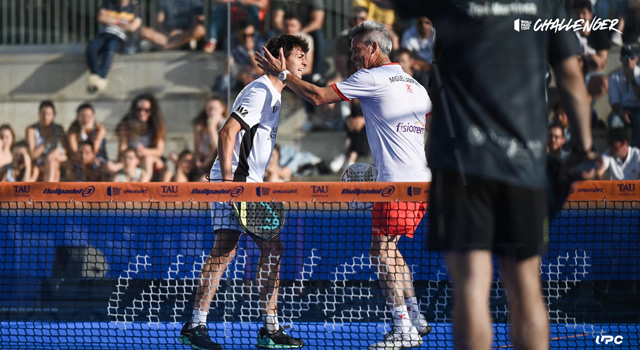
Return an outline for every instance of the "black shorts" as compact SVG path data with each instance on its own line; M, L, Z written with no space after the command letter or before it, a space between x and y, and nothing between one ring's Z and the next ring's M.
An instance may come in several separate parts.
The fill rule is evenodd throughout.
M429 209L430 228L427 245L429 250L452 251L489 250L500 256L523 260L545 252L548 240L547 197L546 189L517 186L480 177L466 175L467 186L461 186L460 176L457 172L438 170L434 172L430 194Z

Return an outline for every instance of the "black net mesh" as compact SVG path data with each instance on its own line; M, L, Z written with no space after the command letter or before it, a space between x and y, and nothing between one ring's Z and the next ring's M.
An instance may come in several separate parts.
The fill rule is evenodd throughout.
M187 349L177 338L184 323L191 318L200 272L214 242L211 207L208 202L164 203L0 202L0 319L1 349ZM277 317L288 333L304 340L306 349L362 349L381 340L391 327L391 315L380 288L375 263L369 254L372 210L353 209L347 203L286 203L287 222L279 237L283 243ZM640 300L638 267L640 216L637 202L571 202L551 224L549 252L543 258L541 273L551 326L552 349L600 348L613 345L631 348L639 347ZM208 320L209 336L226 349L254 348L262 321L260 313L259 262L260 250L252 238L243 234L211 304ZM421 311L433 328L424 338L423 348L453 348L451 322L452 292L442 255L425 250L428 211L412 239L402 238L398 246L410 268ZM509 347L507 298L496 274L490 300L494 324L495 347Z

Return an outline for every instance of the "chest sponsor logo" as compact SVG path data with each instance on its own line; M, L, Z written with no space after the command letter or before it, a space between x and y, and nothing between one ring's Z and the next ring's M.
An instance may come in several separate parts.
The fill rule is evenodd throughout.
M417 121L412 124L410 123L403 123L401 122L396 125L396 132L405 133L414 133L422 135L425 131L425 127L423 123L418 121Z

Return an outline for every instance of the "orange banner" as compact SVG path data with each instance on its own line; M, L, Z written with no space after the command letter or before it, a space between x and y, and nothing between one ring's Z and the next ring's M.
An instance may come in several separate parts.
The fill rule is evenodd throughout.
M94 202L139 202L152 201L163 202L258 201L299 202L382 202L405 201L427 201L430 184L405 182L400 183L378 182L298 182L276 183L118 183L92 183L86 182L42 183L0 183L0 201L66 202L71 201Z
M413 182L314 182L260 183L123 183L105 182L95 183L83 182L39 183L0 183L0 201L9 202L66 202L70 201L87 202L155 202L264 201L297 202L383 202L406 201L427 201L431 183ZM640 201L640 181L587 181L575 184L567 201Z

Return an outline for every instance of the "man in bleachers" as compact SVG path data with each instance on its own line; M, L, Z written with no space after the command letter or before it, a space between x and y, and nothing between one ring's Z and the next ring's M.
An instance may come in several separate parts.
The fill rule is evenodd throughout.
M622 68L610 76L609 81L609 102L612 108L612 112L609 118L609 128L612 129L621 127L630 124L633 130L631 142L632 146L636 147L640 146L640 69L637 65L638 61L638 55L635 49L631 45L626 45L621 49L620 58Z
M123 44L127 39L127 34L137 31L140 28L142 21L139 15L135 10L130 0L113 0L111 1L106 1L100 9L97 19L101 27L100 31L93 40L89 42L86 52L88 66L91 73L89 77L89 83L87 89L89 93L95 93L105 89L107 84L107 75L112 65L114 55L121 50Z
M324 73L325 37L322 29L325 17L325 5L323 0L300 0L296 1L280 0L271 0L272 26L278 33L284 33L284 22L285 14L290 14L300 19L303 26L301 32L307 33L313 38L314 44L314 52L313 57L314 65L312 73L312 83L318 83L322 78L322 74Z
M612 129L609 136L609 148L602 154L597 172L597 179L616 180L636 180L640 179L640 149L629 145L629 129L624 127Z
M357 68L351 59L351 42L348 36L348 30L368 20L368 10L364 7L354 7L351 11L349 22L350 27L345 29L337 39L336 41L334 59L336 72L339 74L338 80L341 81L357 71Z
M608 51L610 47L610 41L608 31L600 30L596 30L590 31L586 30L577 33L586 67L586 71L601 71L605 69L608 55ZM572 7L572 16L574 20L580 19L591 22L594 18L591 1L589 0L577 0Z
M158 4L158 10L156 14L156 28L143 27L141 31L141 37L166 50L179 49L184 47L188 47L194 50L199 41L205 36L206 30L204 23L202 0L160 0Z
M415 24L405 31L402 36L401 47L407 49L416 55L415 59L416 69L428 72L431 70L431 65L433 58L433 50L435 42L436 31L432 24L431 20L425 16L420 16L415 20Z
M564 134L564 129L562 125L556 123L552 123L548 128L547 141L547 153L549 157L553 157L559 160L563 160L568 154L568 152L564 151L563 148L566 140Z

